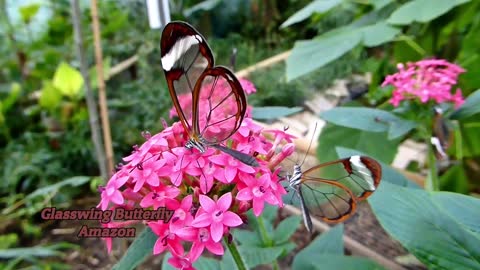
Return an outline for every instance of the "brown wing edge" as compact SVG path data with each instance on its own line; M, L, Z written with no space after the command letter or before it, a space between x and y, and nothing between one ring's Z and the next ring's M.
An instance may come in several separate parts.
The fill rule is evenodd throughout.
M229 84L235 97L239 111L236 116L235 128L231 132L224 140L225 140L235 133L241 125L245 115L247 107L246 97L242 87L240 83L234 74L227 67L221 66L217 66L206 70L200 77L195 86L193 93L193 98L192 102L193 106L192 112L193 132L194 137L198 140L201 135L199 124L199 105L200 93L202 85L202 82L206 76L223 76ZM214 142L217 144L222 142Z
M350 207L347 212L339 214L338 218L328 218L324 216L317 214L315 214L315 211L311 209L308 209L310 214L315 216L321 219L326 222L333 223L340 223L345 221L349 218L355 213L357 205L357 202L354 195L353 194L348 188L338 182L325 180L317 180L317 182L321 182L328 185L332 185L337 187L343 190L349 194L349 199L348 203ZM312 180L307 180L307 182L310 181L314 181ZM305 207L309 207L307 206L305 205Z
M160 43L161 53L161 57L165 56L172 48L177 43L175 42L185 36L194 35L199 35L202 39L199 47L201 53L207 60L209 64L207 69L214 65L214 58L211 50L205 38L194 28L188 23L180 21L173 21L168 23L163 30ZM164 70L169 92L174 106L185 130L191 135L192 131L178 100L173 82L178 79L184 74L185 70L173 69L168 71Z
M365 164L365 166L369 169L372 174L372 177L374 181L375 190L367 191L361 196L356 198L358 201L364 200L370 196L378 187L380 183L382 175L382 171L381 166L377 161L369 157L365 156L360 156L360 158L361 162Z
M378 187L380 183L382 175L382 171L381 166L376 160L366 156L359 156L360 160L370 172L373 180L373 184L375 188L374 190L366 190L359 196L355 196L356 199L360 201L364 200L370 196ZM307 175L313 171L333 164L342 163L346 171L350 174L354 172L352 168L351 158L356 156L351 156L349 157L332 161L320 164L309 169L303 172L303 175ZM327 179L317 178L318 180L329 181L334 181L331 179Z

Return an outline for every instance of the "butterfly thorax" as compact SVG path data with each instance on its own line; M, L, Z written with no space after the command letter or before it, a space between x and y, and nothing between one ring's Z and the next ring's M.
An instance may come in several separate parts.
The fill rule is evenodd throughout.
M202 139L201 137L200 140L194 138L190 138L185 145L185 148L190 149L194 148L198 150L202 153L206 152L205 151L205 144Z
M301 184L301 180L303 173L302 173L300 165L295 164L294 167L293 173L289 178L288 176L289 186L294 189L295 189Z

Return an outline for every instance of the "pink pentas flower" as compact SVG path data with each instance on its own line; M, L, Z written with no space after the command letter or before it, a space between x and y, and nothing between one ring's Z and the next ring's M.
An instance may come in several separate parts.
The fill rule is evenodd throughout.
M248 210L253 209L255 215L260 215L265 203L282 206L282 197L286 192L278 179L281 161L291 155L294 148L291 142L292 136L284 131L266 131L252 120L247 114L235 134L224 133L232 129L237 122L221 120L235 118L237 105L234 100L228 99L222 91L214 91L214 96L208 96L202 90L199 105L200 115L213 111L208 117L212 128L203 126L205 122L200 121L200 128L208 130L201 135L222 138L225 134L229 135L226 140L221 140L221 144L254 157L260 166L256 167L248 166L227 154L207 145L206 151L202 153L195 149L184 148L189 136L181 122L175 122L169 127L164 124L164 130L156 134L144 133L145 143L133 148L133 152L123 159L124 163L101 190L101 200L97 207L104 209L115 209L119 207L127 209L143 208L156 210L161 206L173 211L172 218L166 223L162 220L148 220L140 221L149 226L158 238L153 253L158 254L168 250L174 255L170 262L174 267L188 269L199 257L206 250L216 255L223 255L222 236L229 234L231 229L242 224ZM191 94L179 97L179 103L191 104ZM226 103L213 109L210 102L226 99ZM191 114L185 111L186 120L191 123ZM105 239L110 250L112 240ZM250 92L255 90L252 84Z
M129 177L124 171L120 171L115 174L112 177L105 187L101 188L102 192L101 193L101 199L102 197L100 204L96 207L101 206L101 210L106 210L110 202L112 202L117 205L122 205L124 202L124 198L122 192L118 189L121 187L128 181Z
M148 225L152 230L158 237L157 241L155 242L153 250L153 254L159 254L168 249L171 253L176 254L184 254L184 249L182 244L182 240L176 233L176 231L171 229L171 225L167 223L167 224L162 221L158 221L154 222L149 222Z
M230 192L225 194L216 202L210 198L204 195L200 195L200 199L201 211L197 216L192 223L192 226L198 228L206 227L210 227L210 232L212 236L212 239L216 242L220 241L222 236L224 232L224 226L231 227L235 227L240 225L243 223L240 217L236 214L228 210L232 203L232 195Z
M418 98L420 102L425 103L431 100L437 103L449 102L453 102L456 108L463 104L464 100L460 89L457 88L456 93L452 95L452 88L457 83L459 75L466 71L459 66L442 59L426 59L414 63L400 64L397 65L398 72L392 75L388 75L382 84L382 86L392 85L394 88L390 101L395 107L399 106L400 102L404 100Z
M195 269L192 264L193 259L192 261L189 257L190 256L179 256L173 255L172 257L168 259L168 263L174 267L178 269L185 270L195 270Z
M253 201L253 211L256 216L259 216L262 212L264 207L264 203L267 202L270 204L274 205L278 204L277 198L273 195L273 191L271 187L271 178L266 174L258 178L251 177L247 176L241 178L246 186L240 189L236 197L238 200L245 201Z

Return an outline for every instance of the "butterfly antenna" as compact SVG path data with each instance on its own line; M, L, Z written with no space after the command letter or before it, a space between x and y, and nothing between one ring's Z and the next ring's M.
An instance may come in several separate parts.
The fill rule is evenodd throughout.
M315 136L318 124L316 121L313 134L310 142L306 152L303 160L301 164L299 165L301 166L303 165L309 152L311 148L314 137Z
M237 54L238 51L237 48L234 47L232 50L232 53L230 59L230 66L232 71L234 71L235 70Z

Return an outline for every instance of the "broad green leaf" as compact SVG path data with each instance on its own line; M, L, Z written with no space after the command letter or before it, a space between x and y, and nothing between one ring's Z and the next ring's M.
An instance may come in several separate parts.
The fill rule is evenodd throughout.
M298 112L302 111L302 107L291 107L293 108L278 106L268 106L264 107L254 107L252 113L252 118L257 119L266 120L275 119L297 113Z
M312 2L306 6L295 13L284 22L279 28L283 28L299 22L304 20L308 18L314 13L320 13L325 12L338 5L343 1L341 0L317 0Z
M81 89L84 83L83 78L79 71L78 71L65 62L62 62L57 69L54 75L53 81L53 85L60 90L62 94L69 97L73 99L78 98L81 92Z
M207 11L211 10L217 6L217 5L223 1L219 0L206 0L204 1L199 2L201 3L196 4L191 7L184 10L183 13L185 17L189 17L194 13L198 11Z
M367 26L362 29L363 37L363 44L368 47L374 47L391 41L399 34L401 30L399 28L393 27L389 25L383 21L384 22L379 22L375 24Z
M420 188L416 183L409 180L405 176L394 169L388 165L380 161L378 161L382 167L382 181L387 181L393 184L399 185L399 186L415 188ZM339 158L345 158L354 155L366 155L359 151L353 149L349 149L344 147L336 147L336 151Z
M467 194L469 190L469 181L465 171L462 164L456 164L449 168L445 173L441 175L440 180L440 190L445 191L449 191Z
M259 265L264 264L268 264L274 261L283 253L284 249L283 247L268 247L264 248L260 247L244 246L239 246L238 248L240 253L248 267L252 268Z
M430 21L444 14L458 5L460 5L468 2L471 0L436 0L433 4L431 0L414 0L404 4L394 12L392 13L390 17L387 21L391 24L406 25L416 22L425 23Z
M453 119L460 119L465 118L471 116L480 112L480 89L476 90L476 91L469 95L464 104L463 104L452 114L450 118Z
M377 10L381 9L391 3L394 0L371 0L369 1L375 8L375 10Z
M397 148L399 144L399 140L387 140L387 133L373 132L369 132L338 126L331 124L327 124L322 130L318 141L317 154L319 161L324 162L330 161L337 158L335 147L343 147L357 150L363 152L367 155L379 161L382 161L388 164L392 162L397 152Z
M32 198L38 196L45 196L51 193L58 192L59 189L65 186L68 186L77 187L86 183L92 178L88 176L75 176L70 178L69 178L51 185L44 187L38 189L26 196L26 199Z
M383 132L388 131L388 139L395 139L404 135L415 127L415 123L398 117L389 112L377 109L358 107L339 107L323 112L320 116L325 120L341 126L372 132Z
M302 219L300 216L290 216L282 221L276 228L274 232L274 236L273 238L276 244L277 243L282 243L287 242L297 229Z
M384 270L384 268L373 261L366 258L352 256L348 256L336 254L312 254L312 255L303 267L297 267L293 266L292 270L302 270L304 269L317 270L347 269L364 270Z
M212 258L201 257L192 265L198 270L220 270L220 263L219 261Z
M369 199L370 204L376 216L385 230L430 269L480 269L480 235L468 230L457 218L468 214L467 211L471 211L471 206L461 206L456 209L458 216L451 216L451 209L447 209L436 203L434 198L438 193L433 192L429 193L423 190L406 188L384 182L379 188ZM460 201L464 195L450 194Z
M455 193L445 192L439 192L432 194L433 201L446 212L454 218L458 222L464 226L469 230L480 235L480 215L478 214L480 209L480 200L472 197Z
M39 105L44 108L51 110L55 108L60 104L62 97L62 93L49 81L43 81L43 86L41 90L41 94L39 100Z
M138 237L134 241L123 256L118 263L114 265L113 270L129 270L133 269L146 259L146 257L151 255L153 251L153 247L157 239L157 237L152 231L149 227L146 227Z
M255 246L260 247L264 244L263 243L257 232L253 231L243 230L233 230L232 234L233 234L234 239L241 243L242 245L251 246Z
M29 23L36 14L37 14L41 4L35 3L24 6L21 6L19 9L20 14L23 22L25 23Z
M287 81L292 80L308 73L327 64L345 54L359 44L362 38L362 33L351 29L347 29L344 31L329 35L323 38L305 41L298 41L296 42L291 54L286 61L286 69Z
M292 265L292 269L312 269L313 266L319 262L313 259L322 254L335 255L342 255L344 252L343 236L344 228L343 224L340 224L325 232L319 236L314 239L308 246L300 251L295 257Z

